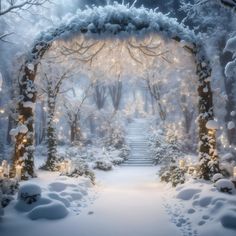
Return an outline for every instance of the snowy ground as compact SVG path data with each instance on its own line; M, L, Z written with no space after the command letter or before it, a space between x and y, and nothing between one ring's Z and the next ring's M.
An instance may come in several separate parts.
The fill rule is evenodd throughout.
M224 221L229 223L230 227L235 226L236 206L236 195L231 195L217 192L211 184L197 181L192 181L180 186L175 189L165 184L158 181L156 173L157 167L118 167L112 171L108 172L96 171L97 179L97 187L91 187L85 178L75 179L64 177L59 177L56 173L40 172L38 179L30 181L40 185L43 189L43 196L50 198L55 202L60 201L65 205L69 213L65 218L58 220L53 220L43 219L33 220L29 219L27 212L20 212L15 209L16 201L13 201L5 210L5 216L1 219L0 230L0 236L15 236L19 235L30 236L39 236L43 235L58 236L63 235L100 236L119 236L123 235L128 236L155 236L184 235L189 236L194 235L205 236L235 236L236 231L222 226ZM64 200L66 195L68 201Z
M22 182L21 185L32 183L36 184L42 188L42 197L40 201L27 206L14 199L5 210L5 214L0 220L0 236L40 236L44 235L57 236L128 236L217 236L236 236L236 189L232 195L218 192L212 183L198 180L190 180L184 184L173 188L169 184L160 183L157 175L158 167L149 165L145 162L127 162L124 166L116 167L111 171L107 172L96 170L96 186L92 185L89 179L83 177L73 178L61 176L57 173L38 171L38 178L26 182ZM137 148L143 141L144 129L145 122L137 121L138 126L131 126L129 136L139 143L130 142L132 158L147 158L147 153ZM76 150L71 155L76 155Z
M233 194L223 193L219 192L211 183L205 181L195 180L191 180L176 188L168 187L164 190L165 194L166 209L170 216L171 221L182 231L183 235L215 236L236 236L236 196L235 189ZM170 199L173 199L172 203Z
M167 224L169 218L163 205L162 194L161 188L164 186L158 183L155 178L156 168L152 167L123 167L118 168L111 172L104 172L98 171L97 176L98 186L94 188L99 192L96 194L92 190L87 198L91 200L97 195L97 199L92 203L90 201L78 208L81 212L77 211L73 212L73 207L68 215L65 219L49 221L44 219L33 221L27 218L25 214L17 212L14 208L15 201L6 209L6 213L1 223L0 228L1 236L30 235L38 236L45 235L76 235L91 236L95 235L110 236L122 235L133 236L146 235L151 236L157 235L157 232L162 232L162 235L180 235L176 230L174 224ZM48 191L48 176L43 175L37 182ZM50 176L52 183L58 182L62 177ZM53 191L58 193L59 189ZM65 189L60 191L66 191Z

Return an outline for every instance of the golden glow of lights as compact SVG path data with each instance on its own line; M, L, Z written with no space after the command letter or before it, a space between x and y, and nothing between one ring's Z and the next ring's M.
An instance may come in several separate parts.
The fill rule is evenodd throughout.
M15 176L16 180L20 181L21 180L22 166L20 165L16 165L16 175Z
M186 164L186 161L184 159L180 159L179 162L179 167L180 169L184 169Z
M234 166L233 171L233 177L236 178L236 166Z
M0 178L1 180L4 176L4 173L3 168L4 167L0 166Z

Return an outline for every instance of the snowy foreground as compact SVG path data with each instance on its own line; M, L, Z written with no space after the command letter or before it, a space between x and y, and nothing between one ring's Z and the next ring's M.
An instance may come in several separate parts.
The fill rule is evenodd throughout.
M76 179L59 176L55 173L39 172L39 178L29 182L35 183L42 187L42 198L48 200L42 212L42 209L35 213L35 218L28 214L33 209L26 209L15 200L5 209L5 214L0 223L0 236L14 236L18 235L31 236L39 236L43 235L58 236L62 235L101 236L170 236L175 235L226 236L235 236L236 232L236 197L235 193L232 195L220 193L210 184L192 181L180 186L175 189L165 184L159 182L156 173L158 168L154 167L120 167L110 172L96 171L97 184L94 188L87 179L83 178ZM61 219L54 220L55 216L61 216Z

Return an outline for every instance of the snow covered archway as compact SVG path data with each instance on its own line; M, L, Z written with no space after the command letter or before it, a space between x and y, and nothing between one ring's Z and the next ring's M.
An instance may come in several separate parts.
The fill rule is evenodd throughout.
M208 179L213 171L218 171L218 160L216 150L215 131L207 126L207 122L214 119L213 108L213 101L209 78L211 75L211 68L204 49L201 43L201 39L188 29L174 19L155 11L143 8L135 8L134 6L120 5L116 3L113 5L108 5L104 7L97 7L89 8L84 11L77 11L77 14L70 17L57 27L53 28L41 33L36 39L30 52L25 62L22 66L20 81L20 92L21 94L18 106L19 116L19 121L16 134L16 141L12 172L14 174L16 165L23 166L22 177L24 179L35 176L34 169L34 160L33 156L34 150L34 105L37 93L34 82L37 73L37 69L41 59L50 48L55 41L65 41L70 40L82 35L86 36L86 38L93 38L102 40L116 38L127 39L131 37L142 37L149 34L156 34L163 38L172 39L180 43L196 57L196 72L198 76L199 114L198 120L199 124L199 140L200 138L199 152L201 164L201 168L199 173L201 177Z

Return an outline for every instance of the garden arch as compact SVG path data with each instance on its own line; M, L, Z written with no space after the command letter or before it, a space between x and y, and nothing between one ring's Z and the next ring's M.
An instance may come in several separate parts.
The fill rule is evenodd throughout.
M198 119L199 129L199 149L200 167L199 176L209 180L211 174L218 171L218 159L216 149L216 137L215 130L207 129L207 122L214 119L213 108L213 97L210 84L211 69L209 60L201 43L201 39L190 30L167 16L153 10L148 10L143 7L139 8L133 6L114 4L103 7L95 7L89 8L83 11L79 11L73 16L57 27L53 28L41 33L34 42L31 50L28 54L22 68L19 80L20 88L20 99L18 105L19 116L17 130L15 134L16 141L13 162L12 175L15 171L16 165L20 165L23 167L22 172L22 178L25 179L35 176L34 167L34 106L37 93L34 82L40 60L49 49L54 41L61 40L65 41L83 35L90 38L101 38L101 40L105 38L123 38L135 37L150 34L150 33L157 34L162 37L174 40L181 43L185 42L184 47L192 53L196 59L196 73L198 76L199 115Z

